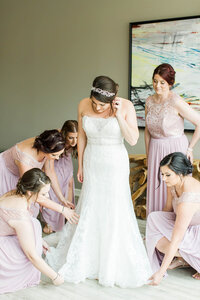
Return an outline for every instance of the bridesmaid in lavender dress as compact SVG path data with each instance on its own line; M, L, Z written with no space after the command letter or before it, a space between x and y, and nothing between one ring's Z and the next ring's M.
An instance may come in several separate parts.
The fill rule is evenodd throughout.
M199 139L200 137L200 115L189 106L182 98L171 91L171 88L175 80L175 72L171 65L167 64L161 64L154 70L153 77L153 87L155 91L155 94L149 97L146 101L145 113L146 115L145 142L148 164L147 199L147 213L154 211L161 211L165 206L167 198L167 190L163 183L158 187L157 175L160 161L165 156L170 153L177 151L183 152L192 162L193 158L192 152L193 148ZM188 147L188 141L184 133L184 118L188 120L196 126L195 130Z
M65 148L64 152L59 159L55 161L54 165L56 174L63 194L66 199L70 202L74 204L74 187L73 168L72 157L77 158L77 144L78 126L78 122L75 120L67 120L63 125L62 130L61 128L61 133L66 142ZM60 231L63 227L65 223L65 219L62 214L56 212L49 209L42 209L42 216L46 223L47 223L43 229L44 232L48 234L54 231ZM61 203L53 190L54 189L50 189L50 194L49 192L50 199L57 203Z
M200 182L188 174L192 174L192 165L189 159L181 152L175 152L166 156L160 163L160 168L163 180L169 188L170 191L166 206L168 210L152 212L147 218L146 242L147 250L152 269L155 274L149 279L151 280L150 284L155 285L159 284L165 274L167 269L171 269L190 266L200 273ZM198 272L192 276L197 279L200 279Z
M63 204L64 205L69 207L69 212L70 214L71 203L68 203L62 193L54 169L54 163L55 159L59 159L59 156L63 153L65 145L65 141L61 134L58 130L46 130L41 134L37 137L30 138L19 143L7 150L0 154L0 196L11 190L15 188L18 180L20 176L22 176L24 172L34 167L42 169L43 168L46 173L50 178L52 182L52 186L55 192ZM33 207L33 214L36 218L40 210L38 205L37 205Z
M64 282L63 278L45 263L41 256L43 247L44 254L48 250L48 246L42 239L40 222L29 214L30 203L51 201L45 197L50 188L50 179L44 172L37 168L33 168L25 173L18 182L16 190L8 192L0 197L0 294L16 291L27 287L31 287L39 284L40 280L41 272L51 279L54 285L59 285ZM62 209L62 205L57 205L57 208ZM78 220L75 217L74 221Z

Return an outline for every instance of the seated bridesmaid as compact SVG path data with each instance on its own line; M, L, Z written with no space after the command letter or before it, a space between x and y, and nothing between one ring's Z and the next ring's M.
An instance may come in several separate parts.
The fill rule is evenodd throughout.
M45 197L50 188L50 179L44 172L37 168L33 168L25 173L18 182L16 190L8 192L0 197L0 294L12 292L28 287L38 285L40 281L41 272L51 279L54 285L59 285L63 283L63 278L45 263L45 261L41 258L42 250L42 246L44 252L48 249L48 245L42 241L41 226L38 220L32 217L29 212L31 204L40 203L53 202ZM55 203L54 202L52 208L58 211L63 211L63 214L70 222L77 223L79 217L74 213L69 216L65 207Z
M34 167L42 169L43 168L45 172L50 178L52 183L52 187L60 202L69 207L73 208L71 204L67 202L61 191L56 174L54 168L54 161L63 153L65 146L65 141L63 138L61 133L57 130L46 130L41 134L37 137L33 137L16 144L16 145L0 154L0 196L11 190L15 188L17 182L20 176L24 175L24 172ZM35 206L33 213L34 216L37 217L39 210L38 206Z
M65 141L66 141L64 153L61 156L54 164L55 170L61 189L63 195L69 202L74 203L74 189L73 168L72 157L77 158L77 144L78 126L78 122L75 120L68 120L62 125L61 133ZM42 212L43 219L47 223L43 229L44 232L48 234L54 231L60 231L65 223L65 219L62 214L56 212L48 209L43 209ZM58 203L60 203L59 199L53 190L54 189L50 189L50 194L49 192L50 199Z
M190 266L200 273L200 182L188 174L192 174L192 167L191 163L183 153L175 152L164 157L160 163L160 169L163 180L170 189L170 193L168 194L167 201L164 211L151 212L147 219L146 240L147 251L154 275L149 279L151 280L150 285L158 285L165 274L167 269L170 269ZM197 273L192 276L197 279L199 279L199 274Z

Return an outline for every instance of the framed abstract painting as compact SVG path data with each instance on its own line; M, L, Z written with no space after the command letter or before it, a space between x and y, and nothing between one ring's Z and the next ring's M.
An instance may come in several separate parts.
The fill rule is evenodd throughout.
M160 63L168 63L172 65L176 72L176 80L174 86L172 87L174 92L182 97L187 103L200 112L200 16L194 16L190 17L171 19L156 20L141 22L131 22L129 28L130 36L129 69L129 98L135 106L139 127L145 127L145 102L148 96L154 93L152 82L152 77L153 71ZM189 122L185 121L185 130L193 130L194 126Z

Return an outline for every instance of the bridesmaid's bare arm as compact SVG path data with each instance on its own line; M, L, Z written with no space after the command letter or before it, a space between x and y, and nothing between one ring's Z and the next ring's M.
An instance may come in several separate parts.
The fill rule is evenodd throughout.
M175 101L175 107L180 115L185 119L189 121L195 126L195 130L191 139L187 153L187 157L191 160L191 162L193 161L193 157L192 150L193 148L199 140L200 138L200 114L196 111L191 108L189 104L184 101L180 96L178 100L179 101Z
M47 159L45 162L43 169L44 171L51 180L51 184L54 191L59 200L62 204L66 205L66 200L62 193L57 177L54 166L54 160Z
M10 226L15 229L19 242L20 245L25 254L30 261L37 269L48 277L52 280L57 277L57 273L50 267L47 264L37 253L35 245L35 239L32 224L30 221L26 220L10 220L9 223ZM63 283L64 282L63 278L60 277L57 282L58 285ZM56 284L56 282L53 283Z
M63 214L64 217L72 224L72 223L76 224L78 223L78 219L79 217L74 210L67 207L61 205L55 202L44 196L40 196L39 198L38 196L37 203L38 203L42 206L50 209Z
M180 203L177 207L176 215L176 219L174 227L172 234L172 236L167 252L164 257L160 270L160 274L164 275L172 260L175 255L187 229L190 223L193 216L197 209L196 207L197 205L193 203Z
M171 188L167 187L167 198L165 206L164 205L163 211L168 212L172 212L173 210L172 202L173 196L172 198Z
M151 136L147 127L148 126L145 126L145 130L144 134L145 140L145 145L147 160L148 161L149 146L150 141L151 137ZM146 120L147 112L147 105L145 105L145 118Z

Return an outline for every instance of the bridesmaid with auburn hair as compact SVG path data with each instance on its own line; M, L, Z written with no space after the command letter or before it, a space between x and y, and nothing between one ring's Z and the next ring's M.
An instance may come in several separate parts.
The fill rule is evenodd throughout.
M147 199L147 213L155 211L167 210L166 204L167 198L167 188L162 182L158 188L159 183L157 179L157 175L160 162L163 157L173 152L181 152L187 155L187 157L193 162L193 149L200 137L200 115L195 111L179 96L174 93L171 89L175 81L175 72L173 68L170 64L163 63L156 68L153 73L153 86L155 93L147 98L146 102L145 111L146 118L145 139L146 152L148 161ZM188 120L195 126L195 130L191 140L189 143L184 133L184 119Z
M69 203L74 204L75 200L74 189L73 166L72 157L77 159L77 146L78 126L78 122L75 120L66 120L62 127L61 133L65 141L65 148L64 152L59 159L54 162L55 173L56 173L62 193ZM61 213L44 208L42 211L42 216L46 223L45 228L44 226L43 231L47 234L51 233L54 231L61 231L65 223L65 219ZM59 199L52 188L51 188L49 193L50 199L57 203L61 203Z

